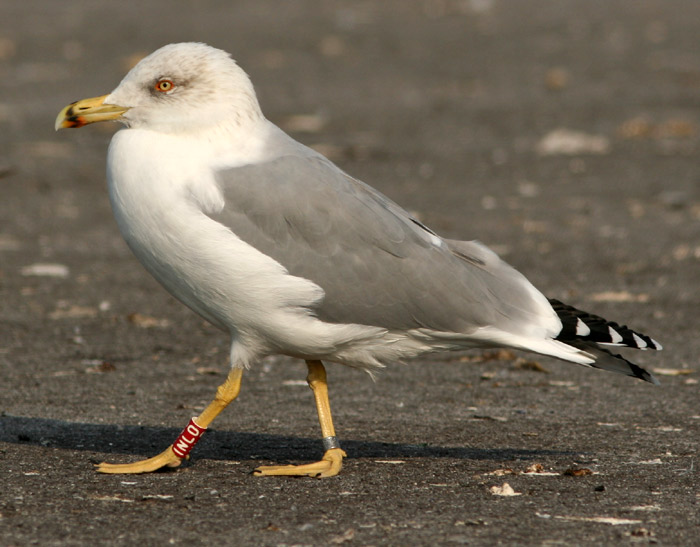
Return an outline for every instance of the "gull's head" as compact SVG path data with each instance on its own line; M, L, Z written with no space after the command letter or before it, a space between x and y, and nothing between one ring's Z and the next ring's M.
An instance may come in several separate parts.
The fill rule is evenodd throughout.
M200 43L181 43L164 46L143 59L131 69L118 86L108 95L80 101L67 106L59 114L56 120L56 128L79 127L94 122L112 120L120 121L129 127L142 127L162 132L173 133L202 130L229 125L237 127L263 119L252 84L246 74L226 52Z

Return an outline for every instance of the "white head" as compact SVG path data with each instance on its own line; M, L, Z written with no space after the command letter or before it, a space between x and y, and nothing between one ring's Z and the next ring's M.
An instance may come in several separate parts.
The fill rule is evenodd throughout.
M226 52L201 43L181 43L164 46L143 59L131 69L114 91L106 96L77 102L63 110L57 120L56 127L79 127L88 123L110 119L115 119L130 127L142 127L168 133L189 132L217 127L225 130L227 125L234 129L263 119L253 86L247 75Z

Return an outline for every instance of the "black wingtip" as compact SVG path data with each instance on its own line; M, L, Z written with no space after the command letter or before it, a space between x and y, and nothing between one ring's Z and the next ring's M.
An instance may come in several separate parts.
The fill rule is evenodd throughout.
M562 323L562 329L556 339L565 342L570 342L576 340L582 340L610 346L618 346L644 350L648 349L661 350L663 346L652 338L646 335L614 322L578 309L555 299L548 300Z
M614 358L624 362L629 368L628 375L653 384L658 386L661 385L657 378L653 374L636 364L626 359L621 355L610 352L601 348L601 351L608 354Z
M602 347L598 343L579 339L566 342L569 345L578 348L585 352L595 359L592 363L588 364L587 366L621 374L642 380L655 385L660 385L659 381L653 374L619 354L615 354L607 349Z
M628 361L627 362L633 372L635 377L653 384L654 385L659 386L661 385L659 381L653 374L638 366ZM614 356L618 358L622 358L619 354Z

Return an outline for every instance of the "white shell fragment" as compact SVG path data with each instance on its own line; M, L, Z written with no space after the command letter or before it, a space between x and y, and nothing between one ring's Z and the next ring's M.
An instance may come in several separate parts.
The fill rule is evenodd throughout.
M70 272L68 267L64 265L56 263L37 263L23 267L20 272L24 276L41 276L46 277L67 278Z

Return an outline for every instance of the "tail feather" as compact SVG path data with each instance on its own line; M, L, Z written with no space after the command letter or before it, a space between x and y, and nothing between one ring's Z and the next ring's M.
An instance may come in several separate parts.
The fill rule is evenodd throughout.
M575 348L579 349L594 357L595 361L588 366L623 374L641 379L657 385L659 381L649 372L618 354L614 354L600 345L617 346L644 350L648 349L661 350L662 346L652 338L644 334L632 330L627 327L562 303L554 299L549 300L562 323L562 329L555 339Z

